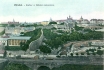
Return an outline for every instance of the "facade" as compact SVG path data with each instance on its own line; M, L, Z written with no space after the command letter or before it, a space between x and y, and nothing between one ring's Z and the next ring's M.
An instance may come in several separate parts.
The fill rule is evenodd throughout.
M48 25L50 23L48 21L44 21L40 23L43 25Z
M18 36L20 37L14 37L4 38L0 38L0 42L3 43L6 47L7 45L10 46L20 46L20 42L25 42L31 38L32 37L22 37Z
M15 22L14 18L13 21L8 21L8 26L13 25L18 26L19 24L19 22Z
M11 35L14 36L20 36L21 34L19 33L23 32L27 32L35 30L35 27L23 27L18 26L14 27L6 27L5 30L5 34Z
M91 18L90 23L93 24L100 25L98 24L103 25L104 24L104 20L102 19L92 19Z
M104 27L98 26L89 26L85 27L85 29L89 29L94 30L102 29Z
M97 31L104 32L104 28L100 29L94 30Z
M95 41L97 42L92 42L91 45L96 46L104 46L104 42L102 41Z
M77 23L86 24L90 23L89 20L85 19L83 19L82 15L81 18L78 20L76 20Z
M56 20L54 21L58 23L56 24L67 23L73 23L74 21L70 15L69 17L66 18L68 19Z
M84 24L86 23L82 24L77 24L77 26L82 27L87 27L91 25L89 24Z

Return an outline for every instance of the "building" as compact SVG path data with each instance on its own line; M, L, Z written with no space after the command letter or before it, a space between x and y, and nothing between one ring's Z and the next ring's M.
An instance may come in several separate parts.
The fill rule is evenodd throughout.
M6 27L5 30L5 34L11 35L14 36L20 36L21 34L21 32L27 32L35 30L35 27L23 27L17 26L15 27Z
M6 46L20 46L20 42L25 42L31 38L32 37L26 37L16 36L18 37L14 37L4 38L0 38L0 42L4 44Z
M94 30L97 31L104 32L104 28L100 29Z
M77 23L86 24L90 23L89 20L85 19L83 19L82 15L81 18L78 20L76 20Z
M68 19L56 20L54 21L58 23L56 24L67 23L73 23L74 21L70 15L69 17L66 18Z
M50 23L47 21L42 21L41 24L44 25L48 25Z
M69 18L68 16L66 22L69 23L73 23L74 22L73 18L69 15Z
M102 19L91 19L90 22L91 24L100 25L98 24L103 25L104 24L104 20Z
M13 26L18 26L19 24L19 22L15 22L14 18L13 21L8 21L8 26L15 25Z

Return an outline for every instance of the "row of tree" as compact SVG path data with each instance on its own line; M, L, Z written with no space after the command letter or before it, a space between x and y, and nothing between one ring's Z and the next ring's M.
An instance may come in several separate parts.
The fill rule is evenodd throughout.
M19 64L9 63L5 68L4 70L32 70L30 68L25 65Z
M76 32L78 31L73 32L70 34L63 33L62 35L57 35L59 34L53 33L51 30L47 29L42 30L45 32L43 32L45 37L47 40L44 42L52 48L58 48L59 45L63 45L62 44L67 42L68 41L76 41L89 40L96 39L94 40L98 39L102 39L103 37L103 33L101 32L92 31L84 34L82 33Z
M51 69L53 70L103 70L103 65L79 65L71 64L67 64L56 68Z
M0 36L4 34L5 32L5 28L1 33L0 31Z

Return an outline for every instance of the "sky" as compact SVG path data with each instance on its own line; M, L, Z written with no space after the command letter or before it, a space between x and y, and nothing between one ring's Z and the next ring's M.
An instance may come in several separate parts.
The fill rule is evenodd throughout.
M14 19L16 21L23 22L27 21L25 22L33 22L48 21L49 21L51 17L52 19L53 20L57 20L66 19L69 15L74 19L80 19L81 15L84 19L89 19L87 20L94 19L104 19L104 0L1 0L0 3L0 22L5 22L12 21ZM21 4L23 6L14 6L14 4L19 4L17 5ZM33 5L31 6L25 6L27 5ZM50 6L45 6L47 4ZM42 6L37 6L37 5L41 5Z

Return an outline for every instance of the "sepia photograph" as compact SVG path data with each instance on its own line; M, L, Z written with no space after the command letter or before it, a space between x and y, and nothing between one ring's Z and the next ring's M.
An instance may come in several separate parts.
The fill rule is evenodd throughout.
M104 55L104 4L104 0L0 0L0 70L104 70L104 63L103 59Z

